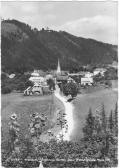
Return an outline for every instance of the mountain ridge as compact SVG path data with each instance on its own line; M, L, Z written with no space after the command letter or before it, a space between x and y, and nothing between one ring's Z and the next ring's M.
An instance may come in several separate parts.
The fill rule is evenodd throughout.
M41 69L45 70L52 69L56 69L58 57L60 59L61 65L63 70L69 70L73 68L77 68L82 65L90 64L94 65L101 64L110 64L114 61L118 61L117 54L117 46L115 45L105 43L101 42L91 39L87 39L82 37L78 37L64 31L59 31L59 32L52 30L42 28L40 31L36 28L32 29L28 24L23 23L16 20L3 20L1 24L1 54L2 70L5 71L16 72L27 71L35 69Z

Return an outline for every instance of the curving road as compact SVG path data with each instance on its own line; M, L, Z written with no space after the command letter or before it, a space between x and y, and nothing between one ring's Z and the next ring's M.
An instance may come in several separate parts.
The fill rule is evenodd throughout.
M56 86L56 90L54 94L55 94L55 95L63 104L65 108L65 114L66 114L64 118L67 122L67 127L68 127L67 131L66 128L63 128L63 130L61 130L57 136L58 139L60 139L60 137L63 133L63 140L65 140L69 141L70 139L70 137L72 133L74 127L73 112L74 107L72 103L68 102L67 101L66 96L65 98L62 94L61 96L60 90L58 86Z

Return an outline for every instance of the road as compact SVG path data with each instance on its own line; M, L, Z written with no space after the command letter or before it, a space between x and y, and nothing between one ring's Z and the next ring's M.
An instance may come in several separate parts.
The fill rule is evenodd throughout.
M72 133L74 126L73 113L74 107L72 103L71 102L67 102L66 96L65 98L62 94L61 94L59 89L58 86L56 88L55 95L62 103L63 104L65 109L64 111L65 115L64 119L66 120L67 126L62 129L63 130L59 132L57 136L59 139L61 134L62 135L63 133L63 140L68 140L69 142L70 138L70 137ZM69 129L66 129L67 128Z

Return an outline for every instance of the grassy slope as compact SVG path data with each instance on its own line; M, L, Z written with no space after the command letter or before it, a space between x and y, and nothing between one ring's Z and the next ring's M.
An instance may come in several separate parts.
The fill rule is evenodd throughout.
M59 107L61 106L59 101L56 99L54 99L54 95L42 96L43 97L37 96L24 97L22 94L10 93L12 94L2 95L2 108L1 112L2 120L2 136L3 140L6 140L8 138L8 134L9 126L8 124L10 120L10 118L9 118L11 114L16 113L18 116L18 122L20 123L21 129L21 133L25 134L24 135L28 134L28 125L30 121L30 114L34 113L32 112L44 113L48 118L46 130L47 129L51 127L55 124L56 120L56 114L55 116L56 106ZM55 105L51 106L52 102Z
M64 107L63 107L61 102L53 95L45 96L41 96L43 97L37 96L25 97L21 94L17 94L14 93L6 95L2 95L2 109L1 113L2 117L2 126L3 140L6 140L8 136L8 128L9 130L8 122L10 121L9 117L12 113L16 112L18 116L18 120L21 126L21 131L24 135L29 133L28 132L28 125L30 121L30 117L28 116L34 112L42 113L42 112L46 114L48 118L46 130L52 128L52 132L56 132L60 129L59 128L56 124L57 110L60 109L62 110L60 111L64 111ZM82 128L84 123L90 107L92 108L92 112L95 113L95 109L99 107L101 103L103 103L104 102L106 113L109 114L111 109L113 110L117 101L117 91L110 89L95 88L87 91L85 89L85 94L83 91L83 94L79 94L73 103L75 107L74 114L73 113L75 123L74 128L73 135L72 133L73 138L71 139L78 139L82 137ZM45 131L42 137L41 135L41 140L49 139ZM52 102L54 105L51 107Z
M82 133L82 129L84 122L85 124L85 119L88 113L90 106L92 109L93 114L95 114L95 110L98 108L99 110L101 104L104 103L107 116L108 115L109 115L111 108L113 111L115 107L115 103L116 103L118 98L117 91L110 89L100 89L96 91L91 93L90 94L90 90L89 93L87 93L78 95L76 99L75 99L73 103L75 106L74 117L75 123L75 127L72 136L76 138L74 139L77 139L81 138L83 134Z

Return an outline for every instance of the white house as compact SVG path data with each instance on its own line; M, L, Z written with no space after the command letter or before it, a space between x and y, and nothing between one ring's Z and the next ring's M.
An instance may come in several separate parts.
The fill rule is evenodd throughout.
M88 85L92 85L93 83L93 78L91 77L82 77L81 80L81 85L85 85L83 86Z
M37 84L35 84L32 88L32 92L40 92L38 93L42 95L43 93L43 91L41 85Z
M106 70L105 68L96 68L93 72L93 74L94 76L99 74L99 73L103 76L105 75L103 74L107 71Z
M39 74L39 71L38 70L34 70L33 74L32 72L31 75L32 76L37 76L38 78Z
M44 82L45 82L45 78L44 77L36 76L32 76L28 79L34 83L40 83L40 84Z
M93 77L93 73L87 72L86 72L84 76L84 77L89 78Z
M31 81L35 84L40 84L40 85L44 83L45 81L46 83L46 79L44 77L40 76L39 71L40 70L35 70L33 71L35 72L31 73L31 77L28 79Z

